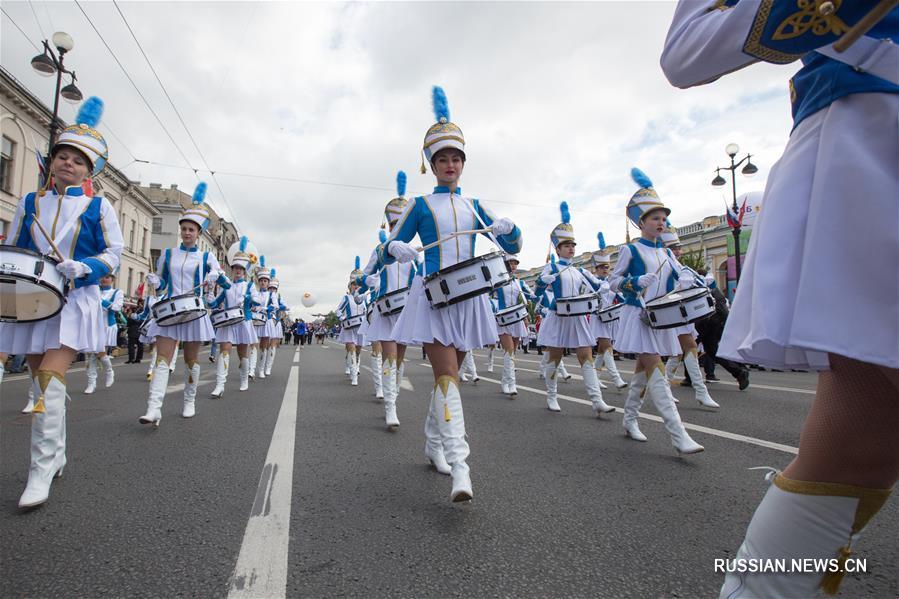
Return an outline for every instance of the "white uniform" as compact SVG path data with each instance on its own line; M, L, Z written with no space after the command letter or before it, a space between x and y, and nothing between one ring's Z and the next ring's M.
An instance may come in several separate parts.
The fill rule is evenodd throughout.
M494 292L493 297L494 307L497 312L519 304L525 304L536 299L528 286L522 281L513 277L512 282L508 285L502 287ZM505 326L498 325L498 335L507 334L515 338L528 339L527 318L511 325Z
M618 320L608 323L602 322L598 315L590 316L590 325L592 333L597 340L603 338L615 341L619 322ZM612 306L617 298L616 292L612 291L610 283L605 279L600 279L600 286L599 293L602 303L602 309Z
M229 289L225 289L208 305L214 309L219 308L223 309L236 307L240 307L244 309L245 318L241 322L228 326L215 329L215 339L217 343L229 343L237 345L258 343L258 339L250 315L250 307L260 303L260 295L254 284L242 279L237 281L233 281Z
M165 250L157 261L157 273L160 277L160 285L157 291L165 294L169 298L186 294L201 295L201 286L207 274L214 272L221 273L221 268L214 254L202 252L195 247L188 250L182 246ZM209 316L205 315L201 318L185 323L166 326L161 326L155 321L151 323L148 333L148 337L164 336L178 341L189 342L205 342L214 339L215 335ZM203 264L204 255L207 263Z
M556 303L559 298L568 298L592 292L599 282L595 277L579 267L568 267L570 261L560 260L556 263L547 264L541 273L541 277L557 274L557 278L550 286L553 294L544 294L544 304L548 311L539 331L537 343L546 347L565 348L592 347L595 343L595 337L591 331L586 315L572 316L559 316L556 311Z
M104 289L101 286L101 304L107 325L107 334L106 347L116 347L118 338L118 329L116 317L116 313L122 310L124 303L124 295L121 290L112 287Z
M337 312L341 320L354 316L364 315L365 311L365 306L364 301L358 304L356 300L358 296L351 294L345 294L338 305ZM338 341L345 344L350 343L357 345L361 345L363 341L362 337L359 332L359 327L348 329L342 327L338 336Z
M379 279L377 290L377 299L388 293L410 287L416 275L417 263L402 263L395 262L389 265L384 265L378 261L377 252L373 252L372 258L363 270L366 274L373 274L374 270L378 269L376 275ZM385 316L380 314L375 306L368 329L366 333L367 340L374 341L393 341L392 332L401 312L396 313ZM372 273L367 269L372 269Z

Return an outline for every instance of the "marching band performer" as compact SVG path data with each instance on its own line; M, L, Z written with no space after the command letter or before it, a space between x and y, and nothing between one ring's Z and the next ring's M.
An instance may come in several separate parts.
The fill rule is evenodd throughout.
M148 381L152 379L153 370L157 356L156 339L146 335L149 329L149 321L153 319L152 311L152 307L158 300L158 296L149 294L144 299L144 305L143 310L139 316L140 320L144 321L139 339L139 343L150 346L151 352L148 369L146 376Z
M121 290L113 287L115 279L115 271L102 277L100 281L101 301L104 321L107 323L105 348L102 352L86 354L87 367L86 372L88 381L88 385L84 392L86 394L91 394L95 392L97 380L98 361L102 364L105 374L105 387L110 388L114 382L114 373L112 363L106 350L117 347L118 329L116 315L124 306L124 296Z
M525 319L513 324L505 326L498 325L498 330L500 345L503 350L503 370L501 380L501 390L513 400L517 395L516 377L514 357L516 348L522 338L527 339L528 333ZM506 256L506 262L512 275L510 283L494 291L493 296L494 306L497 311L502 311L517 305L525 305L536 300L534 294L528 286L514 275L520 263L517 255L511 254ZM489 348L489 371L492 371L493 355L493 348Z
M264 314L265 324L259 327L256 332L259 341L258 352L251 356L251 370L255 371L256 378L265 379L269 353L272 348L273 338L275 330L272 320L274 309L272 305L272 295L275 291L268 288L273 277L272 270L265 265L265 256L260 256L259 266L256 270L256 278L260 303L258 307L253 308L253 311ZM248 378L253 378L252 371Z
M698 346L696 342L696 330L693 324L678 326L674 330L683 353L670 357L666 366L666 377L670 383L681 361L690 376L696 399L703 406L714 409L719 409L719 404L713 400L709 393L699 364L698 353ZM666 292L674 291L682 274L686 275L692 279L690 287L707 287L704 278L688 267L681 265L681 273L672 272L666 283ZM669 249L675 258L679 260L681 253L680 240L676 229L671 225L670 221L666 221L666 227L661 236L662 245Z
M551 286L536 291L537 298L536 303L536 308L539 312L542 320L544 322L550 311L548 307L552 304L554 298ZM572 377L565 366L564 357L559 360L555 371L556 379L567 383ZM549 362L549 351L544 351L542 355L538 369L538 379L545 380L544 373ZM538 340L538 347L540 345ZM538 283L538 287L541 287Z
M215 338L220 347L216 362L216 385L210 396L218 399L223 395L228 373L232 345L236 345L239 359L239 391L246 391L248 387L249 366L248 347L258 340L252 321L252 307L260 305L260 297L254 285L247 277L251 264L255 261L255 257L248 249L248 239L244 236L229 248L228 253L232 274L230 287L222 290L218 296L209 298L207 304L211 309L241 307L244 316L242 321L228 326L224 326L215 330Z
M363 347L370 346L370 353L371 371L375 398L376 402L384 399L383 365L384 361L382 343L368 336L369 331L378 310L371 311L366 307L366 316L359 328L358 332L362 339ZM366 299L366 306L372 306L382 293L380 273L378 269L377 249L371 252L370 258L356 282L360 287L360 292L364 294L371 291L370 302ZM379 242L383 243L386 239L386 232L379 230Z
M271 279L268 286L268 304L272 308L269 314L269 319L272 324L271 330L266 324L266 332L271 333L265 366L265 377L271 376L271 373L277 351L283 339L283 327L281 323L281 316L287 310L287 306L283 304L279 291L280 283L276 276L276 271L273 267L271 270Z
M482 294L433 310L424 291L422 278L415 278L405 307L394 328L393 337L398 343L411 344L422 343L432 367L435 379L434 394L430 404L426 427L428 457L435 463L444 459L451 465L453 483L450 497L454 502L472 499L470 472L466 460L469 454L459 387L459 365L465 352L498 342L495 318L488 297ZM409 202L389 238L380 248L385 263L415 261L419 251L408 243L417 235L425 245L440 242L425 251L425 274L431 274L474 257L475 237L456 237L456 231L489 228L492 236L505 251L516 253L521 249L521 232L510 219L495 217L481 202L464 197L458 185L466 160L463 134L460 128L450 121L445 94L441 88L433 87L432 98L437 122L428 129L423 142L423 155L429 162L438 183L432 194L416 198ZM442 449L444 458L437 457Z
M817 394L802 431L797 458L776 475L750 523L736 558L847 558L864 528L885 502L899 475L899 401L899 319L895 316L899 298L899 236L895 233L899 212L899 130L899 8L893 8L842 54L832 45L842 33L862 23L873 2L747 2L707 0L678 3L666 41L661 64L669 81L680 88L704 84L758 61L788 63L801 58L802 66L789 83L794 125L781 160L770 171L764 195L765 207L755 225L738 289L718 354L728 359L771 367L820 370ZM825 574L801 573L728 573L721 591L721 597L776 596L812 597L819 589L836 594L843 571ZM869 283L842 287L834 294L832 272L852 272L855 280ZM848 244L834 243L836 233L858 240ZM852 306L852 317L846 318L846 306Z
M612 379L612 383L619 389L625 388L628 384L622 378L615 363L613 352L613 345L618 324L617 320L610 323L602 322L597 313L590 318L591 329L596 340L597 354L595 360L595 367L599 372L603 365ZM612 291L608 278L611 271L611 259L606 250L606 243L602 232L598 233L599 251L593 254L594 274L600 282L599 292L603 307L610 307L621 299L619 295Z
M19 501L19 508L35 507L47 501L53 478L62 475L66 462L66 373L77 353L106 351L107 325L101 305L100 279L118 266L124 243L114 208L106 198L85 194L83 183L101 172L108 159L107 143L96 129L103 109L103 102L93 96L83 103L73 125L64 129L51 149L47 183L38 193L28 193L18 204L11 227L14 232L9 241L12 245L43 254L62 253L56 269L67 278L71 286L62 310L52 318L32 322L0 323L0 352L25 354L33 377L32 388L36 400L32 412L31 435L31 459L27 485Z
M545 266L538 280L538 288L545 286L552 288L552 298L546 305L548 312L541 326L538 336L538 344L548 348L549 359L543 374L547 390L547 406L550 411L561 412L557 399L557 367L566 348L575 350L581 367L584 384L592 405L593 414L598 417L603 413L613 412L614 408L604 402L596 370L593 363L592 351L595 341L585 314L567 316L559 315L557 311L558 300L582 295L585 290L595 291L601 283L584 269L572 265L571 260L574 256L576 244L567 202L562 202L560 206L562 222L553 229L550 236L552 245L559 257L559 261L552 261Z
M197 246L200 237L209 225L209 212L203 203L207 187L205 183L200 182L194 192L191 206L182 211L179 221L182 242L179 247L168 248L159 256L155 273L148 274L147 281L158 292L164 292L166 297L162 301L183 295L195 295L202 298L202 287L216 284L225 289L230 288L230 281L222 272L215 255L209 252L200 252ZM183 342L185 373L182 418L192 418L196 412L195 403L200 376L200 365L197 361L200 345L214 338L214 331L208 313L201 317L184 323L162 326L154 320L150 325L147 337L156 337L157 357L152 378L149 385L147 413L139 418L140 423L159 425L162 416L161 412L170 372L169 363L179 342Z
M627 217L641 232L641 237L635 242L620 247L618 260L610 279L612 290L621 293L625 298L625 305L621 310L617 343L619 351L637 354L638 358L625 405L623 423L627 436L637 441L647 441L637 423L638 414L645 396L649 396L663 420L673 445L678 452L685 454L701 452L705 449L690 437L682 423L666 379L660 356L678 354L679 347L676 335L671 329L652 329L643 319L644 295L649 301L666 294L666 280L673 274L678 277L678 287L685 288L692 284L692 277L682 272L680 265L670 252L661 246L660 238L670 211L660 200L649 179L640 169L633 168L630 175L640 187L632 196L627 207Z
M361 347L363 341L359 332L360 325L346 328L343 323L348 319L365 315L364 298L357 293L360 287L356 281L362 274L360 257L356 256L355 261L355 269L351 271L348 287L348 293L343 296L337 308L337 312L341 321L341 330L337 340L345 345L347 368L349 369L350 383L353 387L358 385L358 378Z

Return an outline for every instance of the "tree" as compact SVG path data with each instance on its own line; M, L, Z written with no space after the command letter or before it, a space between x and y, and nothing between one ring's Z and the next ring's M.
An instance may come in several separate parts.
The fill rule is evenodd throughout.
M697 272L701 269L706 269L706 264L702 254L704 253L700 250L695 250L682 253L678 260L682 265L688 267Z
M324 318L324 323L326 327L330 328L335 326L339 324L339 319L335 311L330 311Z

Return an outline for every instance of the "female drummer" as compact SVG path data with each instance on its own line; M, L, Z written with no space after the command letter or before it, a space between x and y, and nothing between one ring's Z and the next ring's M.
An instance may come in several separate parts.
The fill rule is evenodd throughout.
M252 321L252 307L260 305L259 294L252 283L247 278L247 272L251 263L251 256L246 252L248 240L243 236L238 242L232 245L228 252L232 275L230 288L222 290L218 296L209 298L207 304L211 308L241 308L244 315L243 320L235 324L218 328L215 332L215 339L219 346L219 351L216 361L216 385L210 396L216 398L222 397L228 376L231 347L236 344L239 358L239 391L246 391L248 387L249 363L248 350L251 344L256 343L258 339Z
M265 365L265 376L271 376L272 369L277 350L280 345L283 338L283 327L281 323L281 317L287 308L283 303L279 291L280 282L276 277L276 269L271 268L271 277L267 289L268 293L267 304L268 321L265 328L265 334L269 336Z
M192 206L182 212L179 222L182 242L179 247L165 249L157 261L156 272L148 276L148 282L159 292L164 292L168 300L182 295L202 297L202 287L216 284L225 289L230 288L230 281L221 271L220 266L214 254L199 251L197 245L200 237L209 225L209 212L203 203L206 191L206 183L200 182L193 195ZM157 357L149 387L147 413L139 418L140 423L160 425L161 411L170 373L169 363L179 342L183 342L183 354L185 365L185 377L182 418L192 418L196 412L195 402L200 376L200 365L197 359L201 344L214 338L214 331L207 313L200 318L179 324L164 326L155 321L150 324L148 336L157 338Z
M375 324L375 320L378 315L377 309L367 310L367 315L359 329L359 333L362 338L363 347L370 347L370 366L376 402L384 399L384 363L382 343L369 335L370 327ZM363 274L358 277L356 281L363 293L371 291L370 300L367 304L373 307L378 298L382 295L382 289L380 283L380 269L378 262L377 249L372 251L368 264L362 270ZM380 244L386 241L386 234L382 229L379 233Z
M143 321L139 342L150 347L151 352L148 369L146 376L147 380L151 380L157 356L156 339L147 335L152 317L152 307L158 300L157 295L147 295L144 299L144 308L138 318ZM149 282L147 286L149 289Z
M661 236L670 211L660 200L649 179L640 169L633 168L630 175L641 188L631 197L627 207L627 217L642 233L637 242L621 246L617 263L610 278L611 288L625 296L625 305L621 310L617 343L619 351L638 355L635 371L625 405L623 423L627 436L637 441L647 441L637 423L638 413L645 396L649 396L662 417L672 443L678 452L686 454L701 452L705 449L689 436L680 419L673 396L668 386L660 356L677 354L679 347L676 335L671 329L654 329L644 322L642 304L665 295L667 279L673 274L679 277L678 286L685 288L692 284L689 275L681 272L681 266L670 252L661 246Z
M357 280L362 274L360 257L355 258L355 268L350 274L350 280L348 286L348 293L343 296L337 308L337 313L341 321L365 314L365 307L363 298L357 293L360 288ZM346 353L346 365L349 370L350 382L351 386L358 386L358 381L360 354L363 340L359 332L360 325L351 328L347 328L342 326L337 340L345 345Z
M682 362L690 377L697 401L702 405L709 408L717 409L721 406L710 396L701 371L698 358L698 346L696 342L696 329L692 323L674 328L681 350L681 354L669 357L666 367L666 378L671 382L678 367ZM666 222L666 228L661 237L664 246L669 249L675 258L679 260L682 250L677 232L670 222ZM705 287L704 278L688 267L681 265L681 273L672 273L666 283L666 290L671 293L677 285L678 278L682 273L692 278L692 283L689 287Z
M538 280L538 287L551 286L553 300L547 304L548 313L542 324L538 337L538 344L548 348L549 358L543 374L547 390L547 406L550 411L561 412L557 399L557 385L556 370L566 348L575 351L581 367L584 384L591 402L593 414L598 417L603 413L611 412L615 409L604 402L596 370L593 363L592 354L595 338L591 332L587 315L560 316L557 312L557 304L559 300L594 292L601 283L584 269L572 266L571 261L574 255L576 245L567 202L561 202L562 222L553 229L549 238L560 260L547 264Z
M453 501L471 500L472 494L470 474L466 459L469 454L459 387L459 365L466 352L498 341L495 318L487 294L478 295L438 309L432 309L426 296L421 278L415 278L404 309L394 328L393 336L398 343L423 345L433 369L435 385L426 423L427 453L432 462L442 461L440 450L451 467L453 482L451 496ZM425 251L425 274L429 275L474 257L475 238L453 236L458 231L488 228L504 250L515 254L521 249L521 233L511 220L494 216L481 202L464 197L458 185L466 160L462 130L450 121L446 98L442 89L435 86L432 97L437 121L426 133L423 150L438 183L432 194L409 201L389 239L380 248L385 262L413 262L419 251L408 243L417 235L425 245L440 241L439 245Z
M498 325L499 341L503 351L503 370L501 380L501 390L513 400L517 395L516 376L514 358L516 349L521 339L527 339L528 333L525 319L510 325ZM506 258L506 263L511 275L511 282L495 291L492 295L496 311L502 311L517 305L523 305L537 300L530 288L513 274L517 271L520 262L518 256L510 253ZM489 350L490 357L489 363L492 367L492 361L493 348Z
M118 289L114 287L115 275L113 271L100 279L101 299L101 304L103 312L103 319L107 323L105 348L103 352L86 354L88 386L83 393L92 394L96 390L98 362L102 364L105 374L105 387L110 388L114 382L114 373L112 363L107 350L117 347L118 329L116 315L124 306L124 294Z
M271 269L265 265L265 257L260 255L260 264L256 271L256 278L260 303L258 307L253 308L253 311L263 314L265 319L265 324L259 327L256 331L259 342L258 347L258 357L253 364L254 359L251 355L251 367L257 379L264 379L266 375L266 369L269 351L272 347L273 337L276 332L271 318L275 309L271 305L271 298L273 291L269 286L272 279Z
M33 377L32 388L35 398L31 428L31 462L27 484L18 504L24 508L40 505L48 499L52 478L61 476L66 462L66 373L77 352L100 352L105 350L107 325L101 306L100 278L118 267L123 241L115 211L106 198L87 195L82 186L88 178L100 174L108 158L107 144L96 128L104 104L97 98L90 98L83 104L73 125L64 129L51 150L48 186L36 193L30 193L20 200L12 224L10 242L17 247L48 255L56 255L55 246L64 258L55 268L69 280L70 288L61 312L52 318L34 322L0 323L0 351L26 355Z
M627 386L616 366L613 353L613 345L618 324L618 320L608 323L602 322L598 315L592 315L590 319L591 329L596 339L596 345L597 353L595 361L596 370L600 371L603 366L612 378L612 382L619 390ZM619 296L612 291L608 279L611 269L611 259L606 250L606 246L603 234L599 232L598 236L600 251L593 254L594 273L600 284L598 291L604 308L612 306L619 300Z
M681 88L706 83L758 61L785 63L801 59L803 64L790 83L794 123L783 156L771 170L764 195L765 206L756 223L718 356L769 367L820 370L817 393L800 437L798 454L782 473L777 473L750 523L737 559L799 558L846 559L860 533L885 502L899 475L899 317L899 282L897 221L899 217L899 131L899 80L895 63L899 29L899 8L894 8L842 55L831 46L837 36L860 21L874 2L815 2L801 12L794 3L714 2L679 2L665 45L661 63L670 81ZM835 595L844 573L728 573L721 597L774 596L812 597L821 589ZM848 272L862 284L834 287L832 273ZM816 26L791 29L797 35L780 35L789 23L812 23ZM854 242L837 244L838 236Z

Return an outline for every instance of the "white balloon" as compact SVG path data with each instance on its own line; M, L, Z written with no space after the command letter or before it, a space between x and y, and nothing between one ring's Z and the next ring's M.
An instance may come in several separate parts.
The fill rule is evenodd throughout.
M302 297L301 302L305 307L309 308L315 306L316 300L313 294L309 292L305 292Z

